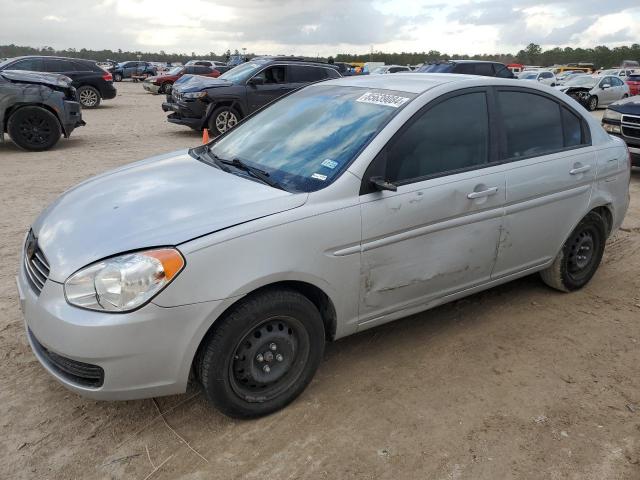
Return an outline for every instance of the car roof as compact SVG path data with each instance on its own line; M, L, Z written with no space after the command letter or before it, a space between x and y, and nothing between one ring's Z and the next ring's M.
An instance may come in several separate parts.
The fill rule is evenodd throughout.
M321 84L335 84L358 87L401 91L418 94L422 93L434 87L448 83L469 80L477 80L481 78L490 78L469 75L451 74L423 73L406 73L402 75L368 75L344 77L323 82Z

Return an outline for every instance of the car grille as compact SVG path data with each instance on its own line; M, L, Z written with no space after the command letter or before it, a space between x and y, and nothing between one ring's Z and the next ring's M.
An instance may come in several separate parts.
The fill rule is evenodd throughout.
M71 382L85 387L98 388L102 386L104 382L104 371L101 367L67 358L49 350L40 343L29 328L28 333L37 354L44 360L46 364L62 377Z
M43 253L39 248L37 240L32 231L30 231L25 242L24 253L24 266L29 284L38 295L41 291L49 275L50 271L49 265Z

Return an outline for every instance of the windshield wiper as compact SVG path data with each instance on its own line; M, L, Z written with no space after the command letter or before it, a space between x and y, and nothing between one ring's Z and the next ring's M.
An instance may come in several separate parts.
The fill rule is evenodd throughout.
M240 170L242 170L248 173L255 178L268 185L275 188L281 189L286 191L284 187L279 183L271 178L269 173L265 171L255 167L249 165L237 158L232 159L234 160L219 159L219 157L215 157L223 164L226 165L230 165Z

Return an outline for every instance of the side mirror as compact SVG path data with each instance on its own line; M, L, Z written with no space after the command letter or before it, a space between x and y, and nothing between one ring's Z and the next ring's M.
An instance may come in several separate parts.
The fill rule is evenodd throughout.
M602 85L601 88L602 90L606 90L607 89L611 87L608 85Z
M254 86L263 85L264 83L264 79L260 77L254 77L249 80L248 84Z
M397 191L397 186L394 184L385 180L381 177L377 176L375 177L371 177L370 180L371 184L379 191L385 191L383 190L392 191Z

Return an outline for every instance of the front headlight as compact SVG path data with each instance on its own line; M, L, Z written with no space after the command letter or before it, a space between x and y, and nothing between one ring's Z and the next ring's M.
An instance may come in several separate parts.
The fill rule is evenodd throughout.
M604 113L603 118L605 118L610 120L614 120L621 121L622 114L616 111L608 109L606 109Z
M177 249L164 248L130 253L107 259L88 266L73 274L64 284L65 296L69 304L92 310L116 312L125 312L135 309L150 300L175 278L185 266L184 259Z
M188 92L183 94L183 98L186 99L198 99L203 98L207 96L207 92L206 91L203 91L199 92Z

